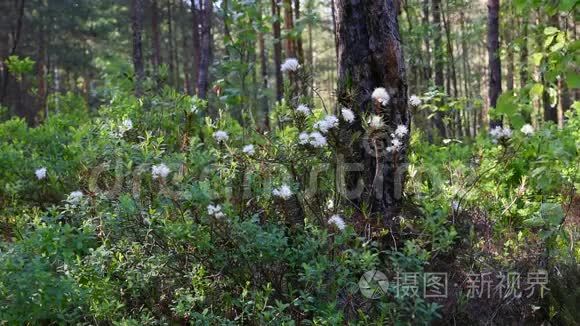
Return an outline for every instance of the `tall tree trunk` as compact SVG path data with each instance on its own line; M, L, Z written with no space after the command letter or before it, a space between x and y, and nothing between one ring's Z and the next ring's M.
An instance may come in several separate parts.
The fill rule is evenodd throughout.
M43 26L41 33L39 33L38 54L37 68L38 98L38 106L36 111L32 110L28 110L27 118L29 123L33 123L35 116L38 112L44 112L46 105L46 101L48 93L48 85L46 78L47 73L47 69L46 40L45 29Z
M512 21L507 22L508 29L505 31L506 39L505 45L506 47L506 55L507 53L506 59L507 63L506 76L506 89L510 92L508 93L512 93L514 88L514 72L515 68L514 57L514 49L512 44L514 39L513 34L513 29L514 27ZM513 14L510 6L507 10L508 19Z
M142 46L143 13L143 0L131 0L131 11L133 50L133 63L135 75L135 95L139 98L142 94L142 86L144 78L144 68Z
M441 5L440 0L432 0L433 10L434 45L435 63L435 85L442 91L444 91L444 66L442 58L442 43L441 20Z
M337 11L337 22L339 53L339 71L338 98L340 103L356 110L359 118L348 128L352 131L363 131L361 118L372 112L380 116L386 127L384 131L368 133L354 140L352 148L344 150L348 155L348 163L362 163L362 169L348 174L346 181L347 189L340 189L346 192L359 186L361 179L365 187L360 194L348 195L359 207L365 206L389 223L400 210L408 137L401 139L402 145L399 151L389 152L384 150L391 142L389 135L399 125L410 127L405 69L399 33L396 9L393 0L378 1L338 0ZM371 93L377 87L384 87L390 95L389 104L381 104L371 98Z
M528 81L528 23L527 19L523 18L521 23L523 27L522 36L523 39L521 47L520 58L520 87L523 88L525 87Z
M461 36L462 58L463 75L464 89L465 97L470 98L471 96L470 88L469 86L471 77L470 76L470 72L468 50L465 23L465 16L462 10L460 14L461 28Z
M173 0L167 0L168 20L168 32L169 44L170 66L171 82L173 87L179 87L180 76L179 69L179 64L177 46L177 30L174 23L175 18L174 5Z
M16 25L14 28L11 28L12 35L8 38L13 41L6 57L13 56L16 52L20 38L24 16L25 0L21 0L18 5ZM10 78L8 68L4 66L2 66L3 70L3 74L1 82L0 103L4 103L4 100L7 94L7 91ZM1 65L4 63L0 63Z
M192 8L191 6L192 14L192 55L193 59L192 76L192 84L194 87L194 94L198 94L199 90L197 86L197 82L199 78L200 62L201 53L200 36L198 13L197 4L197 0L192 0Z
M280 69L282 62L282 52L280 18L280 8L278 5L277 0L271 0L271 7L273 19L273 39L275 71L276 87L276 99L281 100L283 96L283 80L282 73Z
M182 52L183 64L184 82L183 86L184 88L184 92L191 95L191 82L190 75L191 69L190 60L188 60L189 54L188 38L186 37L187 33L186 24L184 24L183 19L178 19L179 23L182 40L182 49L181 47ZM179 1L180 13L177 17L183 18L187 13L185 6L185 1Z
M336 5L335 0L330 0L331 7L332 25L332 29L334 37L335 47L335 51L336 59L338 62L339 54L338 35L337 31L336 10Z
M424 79L427 81L431 79L432 72L431 71L431 57L430 36L428 35L424 38L425 50L425 62L423 63ZM429 16L429 6L430 0L423 0L422 8L423 12L423 16L422 20L423 28L429 31L430 27Z
M197 83L198 92L200 98L205 99L207 98L207 92L209 85L209 68L211 61L211 24L213 8L211 0L203 0L201 32L200 48L201 46L200 58L199 77Z
M544 112L544 121L551 121L557 124L558 122L558 107L559 97L558 94L553 102L548 89L553 86L557 90L558 86L553 84L551 80L547 80L544 72L541 72L541 80L544 86L543 96L542 96ZM558 12L550 16L549 22L550 26L554 27L559 28L559 21ZM537 36L539 40L543 37L543 34ZM543 42L538 42L538 46L542 46Z
M302 33L301 33L297 36L296 41L296 51L298 58L300 62L304 62L304 57L303 42ZM300 0L294 0L294 20L295 22L299 20L301 15L300 12Z
M161 54L160 33L159 24L159 10L157 0L151 0L151 27L152 31L151 35L153 40L151 40L153 49L152 58L152 62L155 78L158 78L158 71L159 67L162 63Z
M264 34L261 30L258 36L259 55L260 65L261 81L262 85L261 100L262 112L264 116L264 125L267 130L271 129L270 128L269 109L268 101L268 97L264 93L268 88L268 66L266 50ZM262 21L262 5L261 0L257 3L259 3L259 21Z
M499 43L499 0L488 0L488 58L490 70L489 79L489 104L490 108L496 108L497 100L501 92L501 67ZM501 119L499 120L494 120L490 121L490 127L501 125Z
M434 51L435 73L435 86L441 91L445 92L444 79L444 65L442 55L442 42L441 19L441 0L432 0L433 10L434 39ZM446 138L446 129L443 120L443 115L439 110L434 114L433 120L434 124L439 134L442 138Z
M294 39L291 35L294 25L293 27L293 23L292 0L284 0L284 16L285 30L287 34L285 41L285 54L286 58L296 57Z

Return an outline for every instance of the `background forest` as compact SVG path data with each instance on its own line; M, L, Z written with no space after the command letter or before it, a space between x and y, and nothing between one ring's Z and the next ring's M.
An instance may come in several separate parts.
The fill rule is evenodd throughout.
M500 0L270 0L0 0L0 324L158 325L163 324L304 324L473 325L536 324L575 325L580 321L579 301L580 143L578 8L577 1ZM425 290L434 284L425 275L445 275L444 294L426 296Z

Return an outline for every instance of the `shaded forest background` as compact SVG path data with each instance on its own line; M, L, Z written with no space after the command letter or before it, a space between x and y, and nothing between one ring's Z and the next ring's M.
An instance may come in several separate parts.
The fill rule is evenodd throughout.
M285 58L295 57L313 72L313 85L325 100L334 99L337 76L335 1L298 0L268 1L204 1L154 0L118 1L49 1L13 0L2 2L0 34L0 102L9 113L25 117L31 123L38 123L60 109L57 93L82 95L89 109L97 107L111 77L138 81L137 88L152 90L167 87L190 94L226 102L237 117L248 115L265 125L267 111L283 94L283 76L278 68ZM515 92L529 98L528 120L536 127L549 120L562 125L564 117L577 93L578 76L564 64L559 70L544 73L549 62L540 55L548 46L563 43L555 32L550 41L545 39L545 27L553 27L576 40L575 1L502 1L498 23L498 56L488 46L491 11L487 6L497 1L406 0L396 2L407 68L409 89L412 94L439 91L446 111L415 113L416 124L432 125L442 138L476 135L489 119L488 111L499 94L490 94L490 69L501 68L499 87L505 92ZM11 73L6 60L11 56L30 58L32 62ZM133 70L134 49L139 49L140 53Z

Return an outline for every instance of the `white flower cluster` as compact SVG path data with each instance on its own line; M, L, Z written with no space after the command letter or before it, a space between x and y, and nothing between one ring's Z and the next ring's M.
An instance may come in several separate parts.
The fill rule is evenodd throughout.
M284 184L278 188L274 189L273 188L272 194L277 197L281 198L285 200L288 200L293 194L289 186L285 184Z
M343 218L338 215L334 215L330 217L327 223L330 225L335 225L338 229L342 231L346 228L346 224L343 219Z
M211 204L207 206L207 211L209 215L219 219L223 218L226 215L221 211L222 209L220 205L213 205Z
M408 134L408 128L404 125L398 125L394 133L396 137L402 138Z
M512 134L512 130L508 127L504 128L500 126L497 126L490 131L490 135L496 143L498 139L507 139L511 138Z
M392 139L391 141L391 145L386 148L387 152L394 152L398 151L402 148L403 144L404 143L400 140L403 138L408 135L409 130L407 126L400 124L402 125L398 125L394 132L394 133L391 134Z
M256 152L255 151L254 145L250 144L246 145L245 145L242 150L243 152L244 153L251 156L252 155Z
M421 105L422 101L421 100L418 96L414 95L411 95L409 99L409 104L412 106L416 107L420 105Z
M372 130L378 130L382 129L385 125L383 121L381 116L373 114L370 119L369 121L369 125Z
M341 111L342 117L346 122L350 123L354 122L355 118L355 116L352 110L346 108L342 108Z
M300 133L299 138L299 142L302 146L303 145L309 144L314 147L319 148L323 147L327 145L327 139L319 132L314 131L316 132L309 133L305 132Z
M289 58L285 60L285 61L281 66L280 68L282 72L286 72L291 71L293 72L299 69L300 67L299 61L295 58Z
M213 133L213 135L214 139L219 143L227 141L229 138L228 133L224 131L220 130L219 130Z
M296 111L300 113L305 116L309 116L311 113L311 111L309 107L303 104L300 104L296 109Z
M527 136L531 136L533 135L535 131L532 125L530 124L525 124L520 130L521 132Z
M165 164L161 163L162 164L154 165L152 167L152 178L155 179L161 178L164 179L169 175L170 171L170 170Z
M41 167L43 168L36 169L35 172L36 177L38 180L42 180L46 178L47 170L45 167Z
M84 195L83 194L81 191L72 191L68 196L66 201L70 203L71 204L78 204L82 199Z
M337 117L333 115L326 115L323 119L319 121L314 124L314 127L318 129L323 133L327 133L330 129L337 127L339 121Z
M122 138L126 132L132 129L133 128L133 124L131 119L124 119L121 123L121 124L117 126L116 130L111 131L110 134L113 137L118 138Z
M390 96L386 89L382 87L378 87L380 88L375 88L371 95L373 99L380 103L382 106L386 106L389 102L390 100Z

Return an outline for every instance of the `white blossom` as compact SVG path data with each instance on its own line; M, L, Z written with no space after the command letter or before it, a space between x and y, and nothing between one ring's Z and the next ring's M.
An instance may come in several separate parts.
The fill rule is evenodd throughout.
M126 119L122 121L122 130L125 132L132 129L133 128L133 124L131 119Z
M67 198L67 201L72 204L76 204L80 202L84 195L83 194L81 191L74 191L70 193Z
M282 186L278 188L273 190L272 193L273 195L281 198L285 200L288 200L292 195L293 194L289 186L285 184L282 185Z
M280 68L282 72L291 71L295 71L300 68L300 65L297 59L295 58L289 58L285 60L285 61L281 66L281 68Z
M314 124L314 127L320 130L320 132L325 133L329 131L327 130L334 128L338 126L338 119L336 116L332 115L326 115L325 118L319 121Z
M418 96L414 95L412 95L409 99L409 104L416 107L420 105L421 105L422 101L421 100Z
M528 136L530 136L534 134L534 129L532 125L530 124L525 124L520 130L522 133Z
M394 152L399 151L402 147L403 144L402 143L398 138L395 138L391 140L391 146L389 146L386 148L387 152Z
M372 115L369 121L369 124L372 129L376 130L381 129L384 127L384 123L382 120L381 116L376 115Z
M308 143L309 141L309 134L305 132L301 132L299 135L299 144L304 145Z
M170 171L170 170L165 164L161 163L162 164L154 165L152 167L152 178L155 179L161 178L163 179L167 177L169 175Z
M248 155L253 155L255 152L254 145L250 144L247 145L242 148L243 153L244 153Z
M38 180L41 180L46 178L47 169L44 167L40 168L35 170L35 174Z
M321 133L317 132L312 132L309 136L310 139L309 140L310 145L311 145L318 148L323 147L327 145L327 140Z
M220 219L224 217L226 215L220 210L222 209L220 205L213 205L211 204L207 206L207 208L208 214L215 217L216 218Z
M302 114L306 116L310 115L311 113L311 111L309 107L303 104L301 104L296 108L296 112L297 111Z
M390 96L386 90L385 88L381 87L375 89L372 93L372 98L380 103L380 104L384 106L388 104L390 100Z
M509 127L505 127L504 129L503 127L503 131L502 136L505 138L510 138L512 135L512 131Z
M342 231L346 228L346 224L343 219L343 218L338 215L334 215L330 217L327 223L330 225L335 225L338 229Z
M404 125L398 125L394 133L397 137L401 138L407 135L408 133L408 128Z
M490 133L491 137L496 138L500 138L503 133L503 128L501 126L497 126L490 130Z
M460 206L458 201L452 201L452 207L453 211L457 211L456 212L459 210Z
M452 139L444 139L442 140L443 144L444 144L446 145L452 142Z
M512 134L512 130L508 127L502 128L501 126L497 126L491 130L490 131L490 136L493 138L495 143L498 139L506 139L511 138Z
M342 117L346 122L351 123L355 120L355 116L352 110L346 108L342 108L341 111Z
M224 131L220 130L219 130L213 133L213 135L214 139L219 143L227 141L229 138L228 133Z

